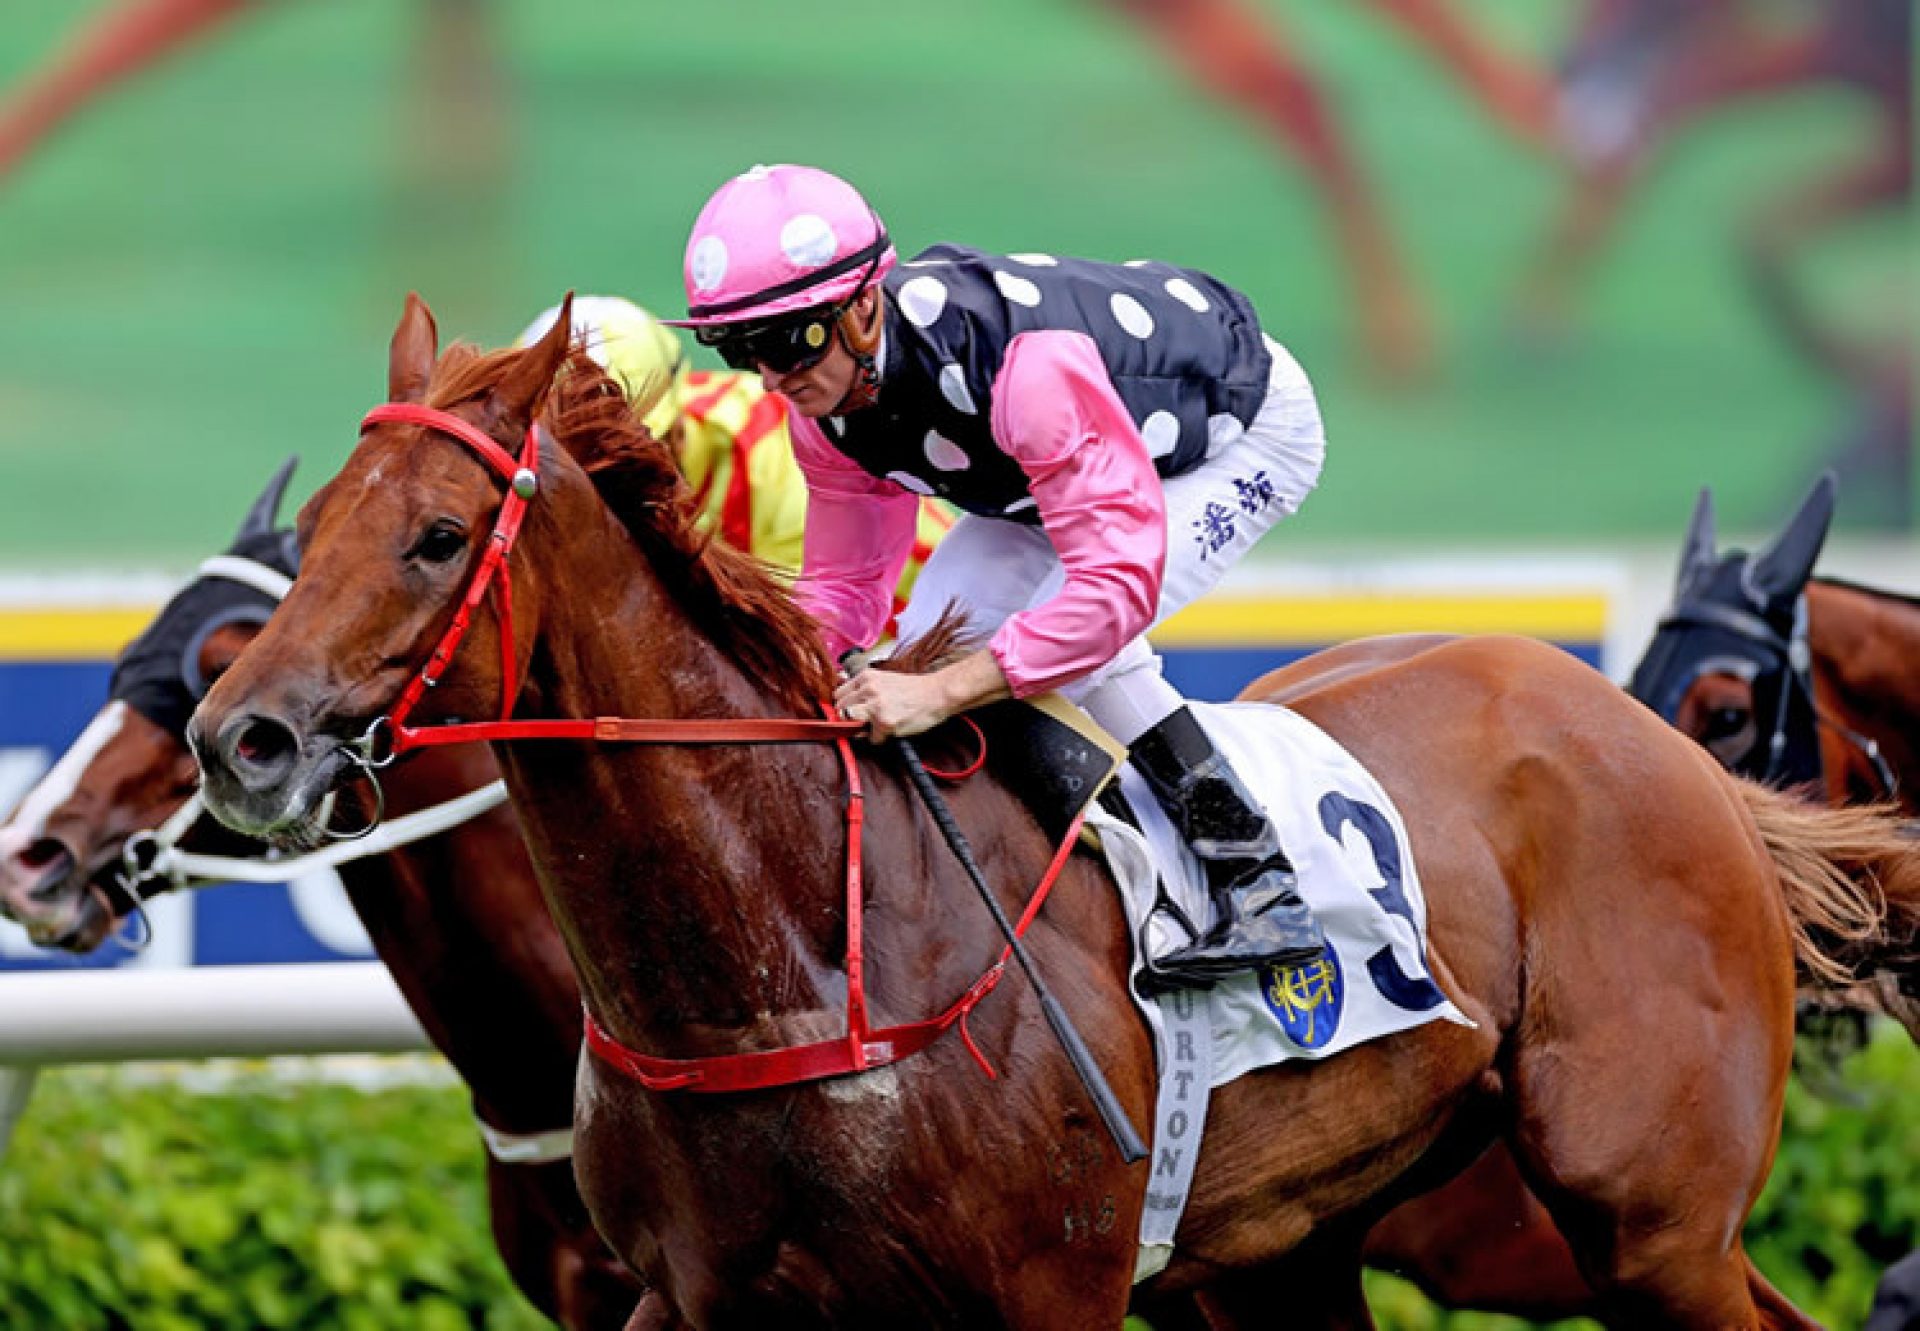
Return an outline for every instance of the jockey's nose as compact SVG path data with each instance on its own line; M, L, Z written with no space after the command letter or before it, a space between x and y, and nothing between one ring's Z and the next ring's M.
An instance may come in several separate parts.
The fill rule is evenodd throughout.
M240 713L233 716L221 727L215 742L216 753L227 770L244 789L255 792L273 789L288 777L296 764L299 751L299 740L292 727L277 718L256 714Z

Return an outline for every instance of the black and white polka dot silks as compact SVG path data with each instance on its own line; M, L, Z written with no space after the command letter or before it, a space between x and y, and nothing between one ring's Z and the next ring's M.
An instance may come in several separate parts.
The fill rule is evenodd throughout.
M966 511L1036 524L1040 520L1023 471L991 436L992 389L1011 341L1029 330L1063 330L1090 335L1161 476L1182 475L1240 435L1257 415L1267 392L1272 361L1253 308L1244 296L1203 273L1147 261L1116 265L1032 253L998 256L949 244L928 249L887 276L886 362L877 405L824 423L828 439L864 469L921 494L938 494Z

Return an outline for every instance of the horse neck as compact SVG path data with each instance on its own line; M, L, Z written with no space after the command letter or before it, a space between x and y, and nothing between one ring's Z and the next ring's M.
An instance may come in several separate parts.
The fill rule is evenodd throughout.
M579 990L511 817L497 807L424 841L339 867L348 898L380 957L433 1043L471 1088L480 1117L505 1131L542 1131L567 1123L579 1021ZM402 815L432 807L492 781L500 774L484 749L428 749L394 770L385 786L389 814Z
M1899 780L1901 798L1911 812L1920 812L1920 749L1914 738L1920 731L1920 679L1909 666L1920 651L1920 605L1901 597L1850 585L1818 581L1808 584L1808 623L1815 689L1823 716L1875 741ZM1829 726L1822 727L1822 743L1831 773L1830 792L1836 798L1886 795L1871 765L1856 746Z
M822 744L671 746L535 742L498 745L497 752L551 908L592 1008L614 1034L668 1054L702 1026L737 1030L779 1013L836 1010L845 984L841 961L845 849L844 778L832 746ZM615 520L596 501L591 512L558 509L522 551L541 555L528 570L545 591L519 716L667 718L788 715L701 631Z

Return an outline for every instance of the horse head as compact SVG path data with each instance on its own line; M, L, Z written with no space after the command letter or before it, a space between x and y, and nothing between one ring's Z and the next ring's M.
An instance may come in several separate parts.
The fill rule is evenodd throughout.
M36 944L90 952L109 937L140 888L124 880L129 839L166 821L191 795L198 777L183 735L188 717L213 680L228 668L276 607L298 565L292 530L276 528L276 514L297 461L291 458L272 476L225 553L208 560L117 659L107 706L0 829L0 912L24 926Z
M1805 637L1805 590L1833 517L1835 482L1830 472L1821 477L1781 532L1758 553L1716 552L1710 491L1702 491L1685 541L1673 601L1629 682L1630 693L1708 749L1724 766L1745 776L1791 783L1813 780L1821 774Z
M510 680L521 679L542 610L541 587L515 560L495 572L495 605L511 604L511 618L460 603L477 570L505 554L494 523L503 506L502 482L479 455L443 430L390 418L369 421L344 469L311 498L298 520L305 576L242 664L207 695L186 732L202 768L208 809L235 829L286 844L307 844L320 837L324 796L362 768L356 743L421 674L456 613L474 629L456 668L420 687L420 719L486 718L511 709ZM441 412L503 455L521 454L569 347L569 311L564 308L547 336L525 350L486 355L460 344L440 354L434 318L423 301L412 294L389 346L389 403ZM567 521L568 467L548 448L536 467L513 483L542 499L529 513L530 526ZM522 630L516 644L507 624Z

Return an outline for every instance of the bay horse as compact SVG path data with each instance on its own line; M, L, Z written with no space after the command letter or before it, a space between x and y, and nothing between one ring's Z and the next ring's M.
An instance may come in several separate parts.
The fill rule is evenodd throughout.
M1778 535L1759 551L1717 551L1711 492L1702 491L1686 534L1673 601L1629 682L1633 694L1710 750L1728 769L1772 784L1795 787L1833 806L1883 803L1920 817L1920 684L1910 666L1920 648L1920 600L1812 573L1834 515L1835 483L1831 472L1818 480ZM1879 975L1880 1006L1920 1041L1920 971L1911 968ZM1884 883L1894 934L1920 934L1920 895L1907 895L1903 879Z
M979 998L999 942L912 794L895 753L845 744L849 724L819 717L834 676L811 622L755 564L699 537L684 482L591 361L568 353L566 315L533 347L488 355L458 344L441 357L430 311L411 296L390 347L388 396L343 469L302 510L303 575L257 641L209 691L189 727L209 809L239 832L298 842L340 780L411 745L496 734L495 750L590 1014L576 1102L576 1172L598 1228L696 1326L1118 1326L1128 1305L1145 1177L1107 1148L1027 989ZM1751 1269L1738 1232L1772 1158L1791 1043L1794 966L1865 969L1886 943L1870 876L1920 873L1920 857L1884 816L1819 811L1735 777L1573 657L1523 638L1363 641L1296 664L1258 692L1297 709L1353 749L1400 804L1427 880L1434 973L1478 1027L1432 1024L1315 1065L1283 1065L1219 1088L1174 1263L1142 1290L1150 1298L1201 1286L1216 1317L1265 1321L1282 1305L1303 1325L1367 1326L1357 1255L1366 1226L1420 1179L1504 1138L1621 1326L1809 1326ZM1028 943L1137 1122L1151 1097L1153 1051L1125 990L1126 929L1103 864L1067 854ZM1031 813L989 775L955 788L950 801L991 880L1024 895L1057 858ZM971 1013L964 1040L937 1036L959 1012Z
M595 1233L573 1181L567 1141L579 1040L577 986L508 808L498 804L447 832L338 867L353 908L429 1038L466 1081L488 1150L487 1178L493 1234L507 1271L531 1303L570 1331L608 1331L628 1325L644 1290ZM288 463L254 504L230 548L178 592L117 662L109 702L75 746L0 828L0 909L41 944L87 953L105 942L133 906L121 881L127 841L160 826L193 794L197 774L182 732L207 682L225 672L272 614L298 562L291 531L273 521L292 468ZM404 818L484 787L499 775L486 751L477 749L428 754L393 771L386 787L387 813ZM199 826L197 849L256 855L265 847L232 838L210 845Z

